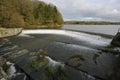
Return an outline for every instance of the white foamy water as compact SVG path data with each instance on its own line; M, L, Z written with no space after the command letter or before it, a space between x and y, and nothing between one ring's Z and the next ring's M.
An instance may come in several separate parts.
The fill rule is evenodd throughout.
M29 37L29 38L33 38L35 37L25 34L21 34L17 36Z
M54 67L60 65L63 67L64 67L64 64L61 63L54 60L47 56L45 58L49 60L48 66L49 65Z
M92 35L84 33L71 31L63 30L51 30L43 29L41 30L23 30L22 35L25 34L23 35L34 34L54 34L68 36L75 39L85 41L91 44L98 45L108 45L111 41L111 39L104 38L100 36L96 35Z
M11 66L7 69L7 73L9 77L15 76L14 75L16 71L14 64L14 63L7 62L7 65Z
M14 64L14 63L9 62L5 63L9 66L10 66L7 70L7 74L10 80L15 77L20 75L24 75L24 76L23 80L26 80L27 76L23 73L21 73L17 72L15 67Z

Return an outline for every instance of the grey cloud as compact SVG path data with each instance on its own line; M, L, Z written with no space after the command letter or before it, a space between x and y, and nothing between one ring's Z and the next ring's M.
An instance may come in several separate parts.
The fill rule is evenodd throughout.
M120 4L119 6L120 0L68 0L70 1L66 0L45 0L43 1L54 3L58 8L61 12L65 20L70 20L74 19L77 20L96 20L100 21L98 20L113 21L120 21Z

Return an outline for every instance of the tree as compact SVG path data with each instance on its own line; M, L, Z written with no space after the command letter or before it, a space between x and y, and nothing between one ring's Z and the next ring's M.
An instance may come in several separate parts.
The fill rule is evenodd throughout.
M6 27L23 27L24 26L24 22L23 18L16 10L12 2L14 1L10 0L10 2L5 0L2 0L0 4L1 4L0 9L0 13L1 17L0 18L0 22L1 26ZM13 14L13 12L14 12L14 13Z
M18 4L17 2L16 8L17 6L17 11L22 15L23 15L25 22L30 23L28 24L33 24L34 22L33 9L33 5L31 0L17 0Z
M30 26L35 25L46 25L48 26L52 24L53 27L55 25L56 27L56 24L61 25L63 24L63 21L62 16L55 6L52 4L46 4L45 2L37 0L1 0L0 3L0 26L5 27L17 27L30 28Z
M54 6L54 16L53 20L54 18L54 23L58 23L59 25L63 24L63 20L62 16L59 11L58 11L56 6Z

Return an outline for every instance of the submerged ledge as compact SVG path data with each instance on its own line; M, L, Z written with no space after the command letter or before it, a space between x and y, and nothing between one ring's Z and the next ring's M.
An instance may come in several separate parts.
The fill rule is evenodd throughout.
M101 33L92 32L88 31L76 30L75 30L63 29L66 30L78 32L87 33L87 34L96 35L107 38L111 39L115 36L113 35Z

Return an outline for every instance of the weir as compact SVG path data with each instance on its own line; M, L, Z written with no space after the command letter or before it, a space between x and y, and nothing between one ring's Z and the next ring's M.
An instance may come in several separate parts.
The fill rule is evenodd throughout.
M0 28L0 38L3 38L13 36L17 35L22 32L22 28Z

